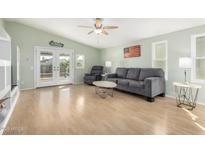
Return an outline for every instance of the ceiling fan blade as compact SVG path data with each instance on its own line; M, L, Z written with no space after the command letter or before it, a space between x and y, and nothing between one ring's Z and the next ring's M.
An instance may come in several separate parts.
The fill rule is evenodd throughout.
M78 25L79 28L85 28L94 29L92 28L94 27L90 26Z
M102 33L102 34L109 35L107 31L103 30Z
M117 26L104 26L103 29L116 29L120 27Z
M88 35L92 34L94 31L93 29L92 31L88 32Z

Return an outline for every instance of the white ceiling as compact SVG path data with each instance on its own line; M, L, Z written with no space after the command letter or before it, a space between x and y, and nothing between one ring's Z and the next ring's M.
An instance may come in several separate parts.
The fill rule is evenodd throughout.
M25 18L27 19L21 18L16 18L14 19L8 19L6 20L22 23L26 25L55 34L59 35L66 38L80 42L84 44L98 48L106 48L121 45L132 42L137 40L151 37L163 34L181 30L197 26L204 25L205 23L205 19L187 19L189 18L183 19L162 19L158 18L154 19L132 18L107 18L103 19L103 25L114 25L119 26L119 29L112 30L108 30L109 36L96 35L95 33L88 35L89 29L83 29L78 27L78 25L84 25L91 26L95 23L94 19L86 18L56 18L58 19L50 18Z

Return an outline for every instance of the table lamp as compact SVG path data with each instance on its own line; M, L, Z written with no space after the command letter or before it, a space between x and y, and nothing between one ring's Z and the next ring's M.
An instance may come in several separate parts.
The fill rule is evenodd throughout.
M192 59L189 57L180 57L179 60L179 68L180 68L184 69L184 73L185 79L184 78L185 83L189 83L187 81L187 76L186 78L187 74L187 70L190 69L191 69L192 65Z

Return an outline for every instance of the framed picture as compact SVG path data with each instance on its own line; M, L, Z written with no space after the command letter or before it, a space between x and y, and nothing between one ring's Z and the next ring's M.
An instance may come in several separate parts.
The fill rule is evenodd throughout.
M76 57L76 69L84 69L85 61L85 56L81 54L77 54Z
M124 58L137 57L141 56L141 49L140 45L136 45L131 47L125 48L124 49Z

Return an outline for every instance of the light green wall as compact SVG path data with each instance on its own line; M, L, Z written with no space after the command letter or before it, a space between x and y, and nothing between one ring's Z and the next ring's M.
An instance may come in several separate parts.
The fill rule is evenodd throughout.
M0 27L3 28L3 21L4 20L0 19Z
M21 24L13 22L5 22L5 27L7 31L10 35L12 40L12 56L16 57L15 56L16 48L17 44L21 49L20 54L20 78L21 82L20 84L20 88L23 89L33 88L34 86L34 73L33 69L34 59L34 52L33 50L34 46L37 46L48 47L48 41L53 40L64 43L64 48L70 49L74 49L75 54L84 54L85 56L85 69L75 69L74 79L75 83L81 83L83 80L83 74L89 72L92 66L100 63L100 51L97 49L79 43L59 36L55 35Z
M167 34L159 36L141 40L134 42L129 43L131 44L122 45L117 47L105 49L101 50L101 62L103 65L106 60L112 61L112 66L113 64L112 71L114 72L116 67L151 67L152 65L152 42L162 41L163 40L167 40L168 42L168 80L166 84L166 87L167 95L171 95L174 96L174 89L172 84L175 80L180 82L184 80L184 75L183 70L178 67L178 65L179 57L190 56L191 56L191 35L196 34L205 33L205 26L201 26L199 27L193 28L185 30ZM141 57L123 59L123 49L124 47L128 47L136 44L141 46ZM199 93L199 98L198 100L205 103L205 85L202 85L202 88ZM188 72L189 81L190 79L190 72Z

